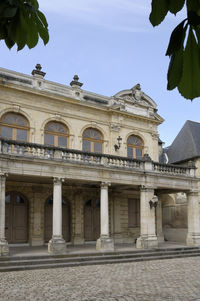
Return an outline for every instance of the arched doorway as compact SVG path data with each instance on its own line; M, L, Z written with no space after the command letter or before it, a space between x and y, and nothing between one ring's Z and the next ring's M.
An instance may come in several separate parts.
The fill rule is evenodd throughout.
M53 209L53 198L51 197L49 198L48 198L45 204L45 225L44 238L45 242L49 242L49 241L52 237L52 229ZM62 201L62 231L63 239L67 242L71 241L70 240L70 204L64 198Z
M84 232L85 240L88 241L93 241L97 240L100 236L100 201L98 200L90 200L85 203L84 214Z
M17 192L11 192L6 195L6 201L5 199L6 204L5 225L5 232L6 240L10 243L24 243L28 242L28 202L25 197L24 197L20 194Z

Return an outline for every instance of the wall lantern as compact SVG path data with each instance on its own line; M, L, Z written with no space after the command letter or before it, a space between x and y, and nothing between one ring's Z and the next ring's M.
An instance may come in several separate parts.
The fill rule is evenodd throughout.
M158 203L158 198L155 194L152 199L152 200L149 201L150 209L154 208L152 207L156 208Z
M115 151L119 150L119 149L121 146L122 139L119 135L117 139L118 142L119 143L114 145Z

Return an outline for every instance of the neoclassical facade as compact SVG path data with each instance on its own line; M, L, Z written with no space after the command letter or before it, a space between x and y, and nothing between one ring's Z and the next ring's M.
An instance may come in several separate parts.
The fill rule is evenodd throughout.
M184 192L187 196L188 231L186 243L191 246L200 245L200 232L198 202L198 180L195 175L195 169L191 166L166 165L158 162L159 152L158 127L164 120L157 114L157 107L154 101L142 91L139 84L130 89L121 91L110 98L83 90L77 76L70 82L70 87L45 80L45 74L38 65L30 76L0 68L0 255L8 255L10 244L28 244L33 247L47 244L49 253L65 253L69 244L81 245L95 241L97 250L102 252L114 250L116 243L127 243L136 244L137 248L152 248L164 241L162 225L162 201L170 193Z

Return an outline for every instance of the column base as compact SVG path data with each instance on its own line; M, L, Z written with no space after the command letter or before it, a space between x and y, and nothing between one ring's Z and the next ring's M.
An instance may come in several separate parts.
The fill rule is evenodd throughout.
M158 243L163 243L164 241L164 234L162 233L163 234L159 234L157 235Z
M195 246L200 246L200 233L192 234L194 233L188 233L187 235L186 242L187 246L192 246L190 247Z
M142 236L138 238L137 239L136 244L136 248L141 249L146 249L157 248L158 246L158 241L157 236L153 235L149 235L147 236Z
M67 248L66 247L66 243L64 239L60 238L53 238L49 241L48 246L48 253L53 254L62 254L66 253Z
M108 237L103 237L103 236L99 238L96 243L96 250L100 252L110 252L114 251L114 242L112 238Z
M8 242L5 240L0 240L0 256L8 256L9 255L9 251Z

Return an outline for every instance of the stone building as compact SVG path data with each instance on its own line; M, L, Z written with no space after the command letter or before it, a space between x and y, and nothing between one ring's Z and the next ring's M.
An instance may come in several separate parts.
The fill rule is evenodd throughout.
M198 181L195 175L195 169L191 166L185 167L158 163L159 152L158 127L164 120L157 114L157 107L154 101L142 91L139 84L130 89L121 91L110 98L83 90L78 76L74 76L70 87L45 80L39 64L30 76L0 68L0 255L7 255L9 251L9 244L27 244L34 246L48 244L49 253L60 253L65 252L68 244L82 244L95 241L98 251L113 251L116 243L136 243L137 248L150 248L158 246L159 242L164 240L162 225L162 202L169 193L184 192L187 198L188 229L186 243L191 246L200 244L200 232L198 202Z
M162 155L162 160L171 164L193 166L196 168L196 176L200 179L200 123L188 120L187 120L182 128L175 138L171 146L165 149ZM164 201L163 199L163 230L166 240L184 242L186 238L187 234L187 198L185 193L181 192L179 193L166 196ZM200 203L200 180L198 186L199 193L198 198Z

